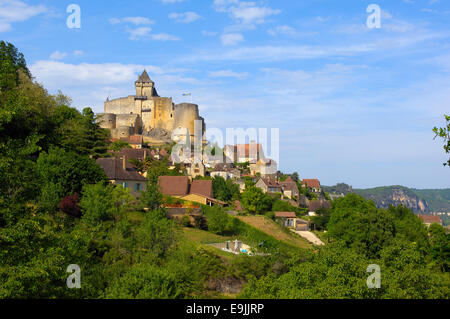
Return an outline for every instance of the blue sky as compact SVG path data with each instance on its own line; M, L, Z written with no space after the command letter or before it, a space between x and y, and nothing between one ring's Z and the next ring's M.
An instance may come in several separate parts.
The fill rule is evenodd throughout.
M331 0L267 1L214 0L80 1L38 1L0 0L0 39L11 42L24 53L33 75L53 94L59 90L72 97L76 108L90 106L97 112L103 112L103 100L133 94L133 86L139 72L146 68L155 83L160 95L173 97L175 103L184 102L182 93L191 92L193 102L198 104L208 127L223 128L280 128L280 168L285 172L298 171L302 178L319 178L325 186L345 181L357 188L399 184L419 188L450 188L450 169L441 165L446 159L441 142L433 139L432 127L444 124L443 113L450 114L450 2L443 0L335 1ZM73 3L81 7L81 29L68 29L66 7ZM381 28L369 29L365 23L369 15L365 10L369 4L377 4L381 9Z

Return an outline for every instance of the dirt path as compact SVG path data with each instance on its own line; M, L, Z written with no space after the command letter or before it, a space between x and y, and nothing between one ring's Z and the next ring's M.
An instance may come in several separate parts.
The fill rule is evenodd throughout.
M309 231L298 231L290 229L293 231L293 232L301 236L307 240L315 245L321 246L319 245L325 245L315 234Z
M298 247L303 248L311 248L310 244L305 240L294 235L292 235L284 231L283 230L280 225L271 220L270 220L263 216L236 216L241 220L246 223L260 230L277 239Z

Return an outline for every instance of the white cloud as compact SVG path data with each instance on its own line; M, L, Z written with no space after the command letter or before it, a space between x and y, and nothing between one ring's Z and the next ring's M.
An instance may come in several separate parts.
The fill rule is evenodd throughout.
M73 55L75 57L83 56L84 52L80 50L76 50L71 53L56 51L51 54L50 57L51 60L62 60L69 56L69 55Z
M202 17L201 16L194 12L190 11L191 12L177 13L171 13L169 14L169 18L176 21L176 22L183 23L191 23L196 21L200 19Z
M178 41L181 39L177 37L176 36L164 33L159 33L157 34L151 34L151 38L154 40L163 41Z
M282 35L287 35L291 36L296 34L296 30L293 28L289 26L285 25L282 25L268 30L268 33L273 36Z
M140 28L132 29L127 29L126 31L130 34L129 39L132 40L138 40L147 37L150 33L152 29L148 27L138 27Z
M67 53L65 52L56 51L54 52L50 55L50 59L55 60L60 60L64 59L67 55Z
M221 37L222 44L226 46L232 46L244 41L244 37L241 34L237 33L231 33L227 34L223 34Z
M258 24L266 22L266 18L281 13L281 10L277 9L273 9L269 7L263 6L259 6L254 2L249 2L234 0L214 0L214 6L217 12L226 12L235 20L243 24Z
M150 18L136 16L138 17L132 17L116 18L112 18L108 21L112 24L116 24L129 23L136 25L148 25L156 23L154 21L149 19Z
M27 20L42 13L47 12L47 8L43 5L29 5L23 2L16 0L0 0L0 32L10 31L12 28L11 24L17 22L22 22Z
M247 77L248 75L248 73L246 72L238 73L231 70L220 70L218 71L212 71L208 72L208 75L211 77L228 77L241 79Z

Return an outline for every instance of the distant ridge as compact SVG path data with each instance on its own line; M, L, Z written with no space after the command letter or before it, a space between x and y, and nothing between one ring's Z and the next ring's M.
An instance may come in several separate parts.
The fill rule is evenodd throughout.
M450 212L450 188L446 189L414 189L398 185L378 187L366 189L354 189L349 185L344 183L340 183L334 186L323 186L323 189L327 192L333 194L341 194L356 193L368 199L374 200L378 207L382 208L386 208L390 205L403 205L411 209L414 213L427 214L433 212Z

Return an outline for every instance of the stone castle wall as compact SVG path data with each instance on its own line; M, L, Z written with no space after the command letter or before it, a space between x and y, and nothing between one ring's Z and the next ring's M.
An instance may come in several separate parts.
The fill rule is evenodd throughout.
M170 133L177 129L188 129L191 136L194 134L194 124L195 120L200 120L204 122L203 118L199 116L199 110L198 105L189 103L183 103L174 105L172 98L158 96L151 81L148 77L145 83L135 82L137 96L131 95L127 97L109 100L104 103L104 114L98 114L100 126L111 130L111 134L113 138L128 137L134 134L142 134L153 129L163 129Z

